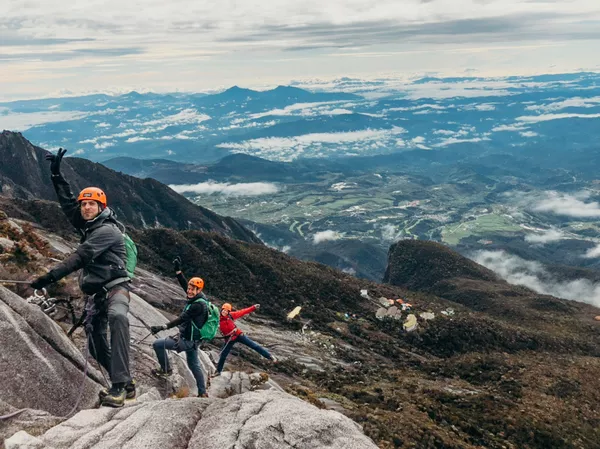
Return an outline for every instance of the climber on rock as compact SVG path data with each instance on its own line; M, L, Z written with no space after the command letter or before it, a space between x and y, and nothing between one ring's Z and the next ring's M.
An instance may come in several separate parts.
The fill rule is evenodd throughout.
M264 348L249 338L236 326L235 321L243 316L253 312L260 308L260 304L256 304L250 307L236 311L232 311L232 304L226 303L222 305L220 316L219 325L221 334L227 338L226 343L221 352L216 371L215 376L221 375L225 361L234 345L238 342L247 346L273 362L277 364L277 359Z
M130 340L128 314L130 298L128 287L130 277L127 268L127 251L123 232L124 228L116 219L114 212L108 207L105 193L97 187L89 187L82 190L76 199L68 183L63 176L60 169L61 161L66 151L61 148L56 154L47 154L46 159L50 161L51 178L62 209L81 237L80 244L76 251L47 273L31 282L32 288L41 289L63 278L73 272L80 270L79 283L81 289L88 297L86 308L89 320L86 325L90 353L109 373L112 386L103 396L101 400L102 405L117 407L122 406L126 397L135 398L135 385L130 373ZM110 348L107 336L107 325L110 329Z
M152 334L178 326L179 334L173 337L158 339L152 344L160 365L160 369L153 369L152 372L156 377L165 378L172 373L166 350L173 350L177 352L186 352L187 363L196 381L199 397L208 397L203 373L198 356L198 346L200 341L213 338L216 333L218 322L218 308L210 304L208 300L202 291L204 287L204 280L198 277L194 277L187 281L181 270L181 257L176 257L173 262L177 278L187 297L187 304L179 317L165 325L151 326ZM213 334L207 338L206 334Z

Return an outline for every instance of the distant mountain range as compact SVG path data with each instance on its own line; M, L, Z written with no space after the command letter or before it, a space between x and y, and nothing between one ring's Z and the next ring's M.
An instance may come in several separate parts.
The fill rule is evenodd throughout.
M103 161L117 157L131 157L145 159L167 159L196 164L214 162L231 153L242 153L276 161L289 161L307 158L334 158L392 154L405 151L434 149L458 151L464 146L473 152L507 151L551 154L568 146L571 151L587 151L598 139L600 113L600 75L592 73L494 79L478 78L426 78L403 84L371 83L345 79L331 84L328 91L285 86L265 91L258 91L235 86L217 94L160 94L132 92L121 96L100 95L21 101L0 104L0 128L27 132L27 138L41 147L52 149L62 146L93 161ZM340 91L346 88L354 92Z

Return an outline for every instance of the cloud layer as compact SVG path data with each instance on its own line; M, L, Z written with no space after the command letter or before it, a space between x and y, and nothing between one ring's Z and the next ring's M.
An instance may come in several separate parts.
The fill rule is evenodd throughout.
M377 0L307 0L301 3L290 0L263 1L258 0L210 2L145 0L141 9L137 3L113 0L80 2L49 0L40 3L5 0L0 21L0 63L7 92L38 92L42 89L106 89L116 86L137 86L170 89L230 83L233 78L278 79L347 74L352 67L352 73L381 72L452 69L463 71L465 67L517 69L564 64L574 68L588 66L600 35L600 4L594 0L546 1L499 0ZM368 58L369 64L356 64L356 58ZM486 50L495 52L499 58L490 55Z
M539 262L528 261L502 251L480 251L472 257L476 262L490 269L512 284L525 286L539 293L592 304L600 307L600 284L592 282L586 279L579 279L571 281L562 281L555 278Z
M232 196L257 196L277 193L279 189L277 184L260 182L254 183L241 183L235 184L212 182L202 182L204 183L180 185L169 185L172 189L179 193L192 193L202 195L218 194Z
M332 241L341 239L343 236L342 234L332 230L328 230L324 231L318 232L313 235L313 244L318 244L327 241Z

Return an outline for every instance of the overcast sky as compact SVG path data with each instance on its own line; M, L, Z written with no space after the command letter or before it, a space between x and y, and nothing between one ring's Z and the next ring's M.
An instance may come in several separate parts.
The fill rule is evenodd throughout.
M600 0L238 0L203 1L199 0L83 0L3 0L0 21L0 99L42 96L69 91L75 92L138 89L200 91L233 85L264 86L309 78L397 76L401 77L426 73L499 75L559 72L583 69L600 71Z

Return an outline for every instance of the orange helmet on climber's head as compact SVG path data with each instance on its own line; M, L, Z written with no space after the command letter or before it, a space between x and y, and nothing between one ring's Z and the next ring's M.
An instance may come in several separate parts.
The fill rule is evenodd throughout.
M188 282L188 286L193 286L201 290L204 288L204 282L202 278L198 277L192 277Z
M107 200L104 191L99 188L95 187L87 187L80 192L77 201L80 202L84 201L89 200L95 201L100 204L102 210L107 207Z
M224 303L222 306L222 311L224 311L231 312L232 308L232 305L229 303Z

